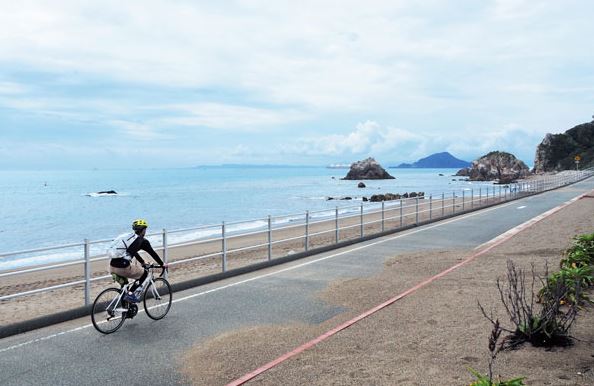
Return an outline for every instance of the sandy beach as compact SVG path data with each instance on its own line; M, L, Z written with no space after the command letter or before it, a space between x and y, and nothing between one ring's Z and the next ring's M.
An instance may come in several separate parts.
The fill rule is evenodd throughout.
M79 307L84 305L84 283L78 285L0 301L0 326L35 318ZM168 248L168 260L172 264L169 273L169 279L171 283L181 282L222 272L222 242L218 240L208 242ZM0 296L38 289L75 281L84 280L84 263L71 266L1 278ZM227 269L229 270L268 260L268 235L265 231L261 233L229 238L227 242ZM418 200L419 222L450 215L480 205L477 198L472 204L469 197L446 198L442 203L441 197L433 198L426 197ZM305 224L300 224L272 231L271 259L305 251ZM416 224L417 199L403 201L402 214L399 206L386 207L384 214L383 229L387 230ZM335 220L311 222L309 226L308 250L336 243ZM359 214L346 218L340 218L338 241L352 240L361 237L361 218ZM382 214L377 212L363 214L363 236L382 231ZM91 282L91 303L99 292L113 284L112 280L108 278ZM95 278L107 275L107 259L91 263L91 277ZM500 200L499 196L490 195L489 199L483 197L482 205L494 204ZM197 258L187 263L181 260ZM256 248L248 248L256 245L262 245ZM213 254L217 256L202 258ZM163 251L157 250L161 256Z
M517 266L528 270L533 262L539 274L543 272L545 261L554 270L574 235L594 232L594 198L584 198L527 229L468 264L302 353L254 379L248 384L269 385L390 385L469 384L473 379L467 367L486 373L488 363L488 339L492 325L481 314L477 306L477 300L509 327L496 286L496 278L505 276L507 259L512 259ZM221 335L198 344L179 361L179 368L193 384L223 385L290 351L340 324L472 255L473 251L430 250L395 256L387 261L382 274L364 279L337 281L318 294L319 298L329 303L346 307L349 311L319 325L258 326ZM579 315L571 334L577 338L572 347L545 349L525 345L516 350L499 353L493 373L505 378L524 376L528 385L594 385L594 315L587 306Z

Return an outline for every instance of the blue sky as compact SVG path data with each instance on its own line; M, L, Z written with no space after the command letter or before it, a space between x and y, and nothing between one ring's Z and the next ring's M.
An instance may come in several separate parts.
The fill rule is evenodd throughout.
M215 1L25 1L1 3L0 9L0 169L175 167L228 163L319 165L354 161L371 156L386 164L414 161L435 152L446 151L469 161L491 150L509 150L531 166L536 146L548 132L561 133L577 124L591 121L594 110L593 1L436 1Z

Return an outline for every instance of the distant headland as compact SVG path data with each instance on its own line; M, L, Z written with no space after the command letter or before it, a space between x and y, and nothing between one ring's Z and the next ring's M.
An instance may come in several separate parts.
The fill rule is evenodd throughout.
M402 163L397 166L389 166L389 168L463 168L468 167L471 163L467 161L461 160L455 157L448 152L441 152L430 155L415 162L411 164L407 163Z

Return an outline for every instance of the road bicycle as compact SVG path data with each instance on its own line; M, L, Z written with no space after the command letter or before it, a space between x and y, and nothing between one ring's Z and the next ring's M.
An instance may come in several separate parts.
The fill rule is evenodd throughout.
M134 283L134 281L128 283L128 279L118 275L113 275L114 280L120 284L120 288L108 288L104 290L98 295L93 304L91 316L93 326L100 332L104 334L109 334L118 330L126 320L135 317L138 311L138 305L124 300L123 297L130 290ZM142 296L142 300L146 314L152 319L157 320L161 319L166 316L171 307L172 301L172 293L170 283L163 277L166 268L152 264L144 267L149 272L141 290ZM155 278L152 271L159 268L162 269L160 276Z

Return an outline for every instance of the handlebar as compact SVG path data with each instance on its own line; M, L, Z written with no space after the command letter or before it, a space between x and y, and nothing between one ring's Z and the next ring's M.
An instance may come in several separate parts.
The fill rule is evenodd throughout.
M162 270L160 275L158 276L161 277L164 275L164 274L167 269L168 271L168 268L163 266L154 264L149 264L151 265L145 265L145 269L156 269L161 268Z

